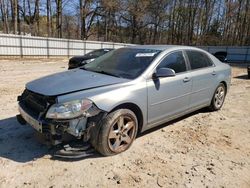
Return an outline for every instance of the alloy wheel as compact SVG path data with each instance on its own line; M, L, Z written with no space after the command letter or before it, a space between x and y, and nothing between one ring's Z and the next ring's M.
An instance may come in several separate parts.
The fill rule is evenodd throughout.
M214 98L214 104L217 109L221 108L221 107L223 104L225 96L225 88L223 86L219 86L216 91Z
M118 153L124 151L130 146L133 141L134 137L135 139L136 128L136 124L134 120L130 117L126 115L122 115L118 117L118 118L111 126L108 138L108 143L110 150L116 153Z

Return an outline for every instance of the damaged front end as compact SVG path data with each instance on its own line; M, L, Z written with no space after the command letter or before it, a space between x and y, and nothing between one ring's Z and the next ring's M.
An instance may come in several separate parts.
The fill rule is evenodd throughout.
M19 108L20 115L17 116L17 119L21 124L25 124L26 122L39 132L43 134L49 143L54 146L62 143L64 135L68 134L85 143L90 140L91 135L96 134L92 132L99 130L96 128L102 118L106 113L98 108L93 102L87 99L79 100L72 101L61 104L57 103L57 97L52 97L44 96L33 92L26 89L21 96L18 97L19 104L18 108Z

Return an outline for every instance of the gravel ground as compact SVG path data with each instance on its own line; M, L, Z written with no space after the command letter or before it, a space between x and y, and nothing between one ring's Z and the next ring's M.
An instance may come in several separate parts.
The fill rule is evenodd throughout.
M67 60L36 60L0 60L0 145L0 187L93 187L236 187L245 188L250 187L250 80L246 80L246 69L233 68L233 75L231 87L222 110L211 113L204 110L196 112L176 121L161 126L140 136L129 150L119 155L111 157L103 157L97 154L93 157L75 161L52 159L47 147L40 143L36 138L33 129L28 126L23 126L16 122L15 116L18 112L16 98L23 91L25 83L36 78L53 73L63 71L67 68Z

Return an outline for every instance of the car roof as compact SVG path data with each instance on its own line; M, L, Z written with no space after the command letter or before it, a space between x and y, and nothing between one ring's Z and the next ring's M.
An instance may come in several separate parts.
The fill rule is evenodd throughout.
M102 48L98 49L95 49L89 52L99 51L103 51L108 50L110 51L115 49L113 48Z
M103 48L100 50L114 50L114 48Z
M194 47L190 46L176 45L137 45L133 46L128 46L128 48L141 49L148 49L159 50L163 51L173 49L188 49L201 50L201 49Z

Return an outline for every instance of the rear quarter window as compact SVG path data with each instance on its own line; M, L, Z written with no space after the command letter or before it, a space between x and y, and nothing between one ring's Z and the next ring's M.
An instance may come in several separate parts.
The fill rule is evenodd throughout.
M186 53L188 57L190 64L192 70L198 69L211 66L213 65L213 63L205 53L197 51L188 50L187 52L186 50Z

